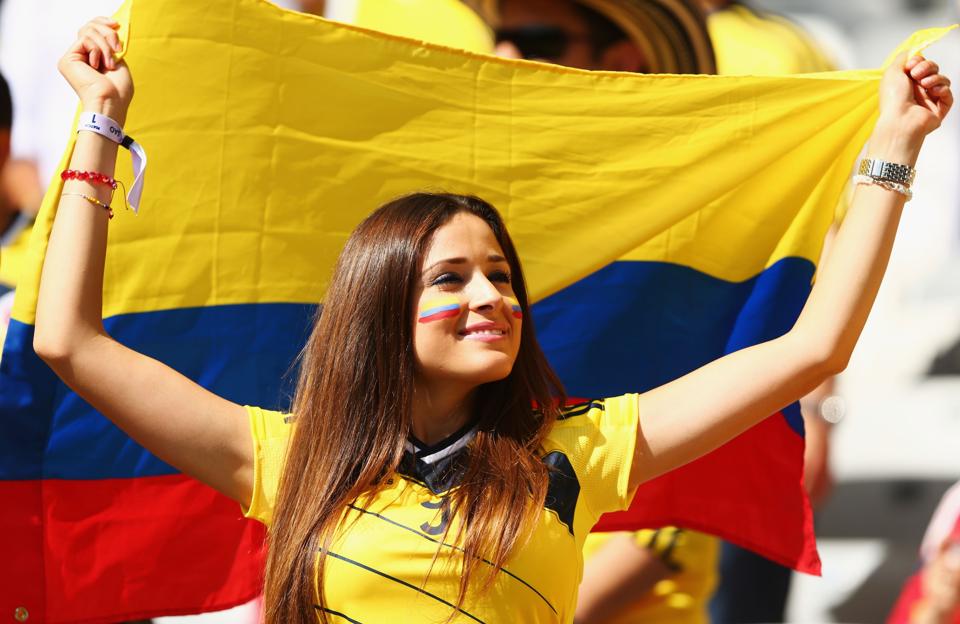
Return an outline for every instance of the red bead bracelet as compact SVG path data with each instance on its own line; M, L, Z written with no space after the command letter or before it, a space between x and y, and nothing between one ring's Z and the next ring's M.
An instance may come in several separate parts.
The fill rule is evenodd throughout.
M118 185L117 181L108 175L92 171L81 171L68 169L61 172L60 176L62 180L74 179L82 181L87 181L104 185L116 190Z

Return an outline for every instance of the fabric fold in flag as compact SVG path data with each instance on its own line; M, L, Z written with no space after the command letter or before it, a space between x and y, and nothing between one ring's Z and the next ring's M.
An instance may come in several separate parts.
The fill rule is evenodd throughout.
M287 407L296 359L340 248L349 232L377 205L400 194L427 188L480 195L501 209L520 251L535 300L532 312L549 355L576 394L595 397L622 382L639 391L732 350L773 336L788 327L807 293L824 233L875 115L878 71L763 78L592 73L523 61L507 61L359 29L280 9L264 0L128 0L117 15L137 93L125 128L150 152L150 175L138 216L121 212L110 224L104 292L105 327L117 340L166 363L230 400L273 408ZM0 408L3 430L0 481L10 503L2 521L13 558L0 582L0 612L24 608L33 622L107 622L223 608L252 598L260 588L263 560L260 528L241 519L239 508L149 454L57 380L31 349L40 269L62 182L56 179L44 198L0 365ZM739 491L717 490L694 465L654 482L637 497L648 502L617 526L643 526L658 518L716 533L809 572L818 568L799 476L802 441L789 410L762 423L763 438L733 441L738 458L750 454L779 465L726 464ZM608 386L584 355L602 346L625 375ZM564 330L588 305L592 321L582 343ZM624 313L612 308L623 297L641 333L620 334ZM775 515L766 514L770 499L759 491L782 493L790 503ZM192 88L188 104L169 89L188 77ZM117 173L129 186L129 155L121 151Z

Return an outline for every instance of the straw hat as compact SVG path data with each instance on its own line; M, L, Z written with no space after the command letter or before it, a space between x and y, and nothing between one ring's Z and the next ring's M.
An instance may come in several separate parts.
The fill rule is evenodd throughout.
M694 0L572 0L605 16L624 31L648 61L651 73L716 73L714 56L704 16ZM463 0L471 6L490 24L495 27L499 21L498 0Z

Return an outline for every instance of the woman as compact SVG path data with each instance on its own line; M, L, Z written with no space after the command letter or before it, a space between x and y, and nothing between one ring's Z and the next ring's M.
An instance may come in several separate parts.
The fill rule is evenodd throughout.
M781 338L731 354L659 389L559 410L564 395L522 316L529 308L519 261L498 213L481 199L449 195L416 194L393 201L370 216L350 237L339 259L321 317L305 349L292 416L237 405L209 393L162 364L122 346L106 335L101 322L102 278L110 196L117 144L92 132L80 132L69 169L95 173L66 180L42 272L34 348L67 384L156 455L242 504L250 515L271 526L271 549L266 578L267 622L350 621L572 621L584 537L601 513L626 506L638 484L710 451L844 369L879 286L905 196L880 184L861 186L797 325ZM925 135L939 125L953 102L947 81L932 62L916 58L887 72L881 86L881 114L867 153L872 158L913 166ZM120 46L114 22L101 17L85 26L59 66L88 111L123 123L133 90L129 70L111 57Z

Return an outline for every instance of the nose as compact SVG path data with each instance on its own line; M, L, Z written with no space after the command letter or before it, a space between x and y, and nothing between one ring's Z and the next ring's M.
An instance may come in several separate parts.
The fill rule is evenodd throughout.
M497 306L502 305L503 296L495 284L490 281L487 277L477 271L476 277L472 280L470 285L469 306L471 310L479 312L489 312L497 308Z

